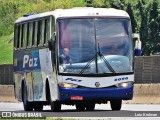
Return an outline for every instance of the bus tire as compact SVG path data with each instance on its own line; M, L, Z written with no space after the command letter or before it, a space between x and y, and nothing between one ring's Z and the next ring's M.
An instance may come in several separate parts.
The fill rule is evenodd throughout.
M50 88L48 80L46 80L46 99L49 103L51 101L50 92Z
M22 95L23 99L22 97L24 109L26 111L32 111L33 109L33 103L30 102L26 99L28 98L27 94L27 90L26 86L23 86L23 88L22 92L23 94Z
M51 110L54 112L59 112L61 109L61 103L57 101L53 101L51 104Z
M37 111L42 111L43 109L43 104L39 103L35 103L34 106L34 110Z
M114 100L110 101L110 103L112 111L117 111L121 110L122 102L122 100Z
M76 107L77 111L84 111L85 109L85 105L81 104L76 104Z
M93 111L95 108L95 103L90 103L86 105L86 110L89 111Z

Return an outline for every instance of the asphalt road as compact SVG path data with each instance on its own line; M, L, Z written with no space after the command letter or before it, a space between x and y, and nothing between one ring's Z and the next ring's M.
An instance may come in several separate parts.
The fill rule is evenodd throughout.
M50 108L50 106L44 106L43 112L42 110L41 112L33 111L27 112L23 110L23 104L21 103L0 103L0 114L3 114L1 113L7 111L11 112L12 116L15 117L15 114L19 114L18 113L22 114L26 113L25 114L37 113L41 116L46 117L159 117L158 119L160 119L160 108L160 104L149 104L151 105L143 104L123 104L122 107L121 111L111 111L110 104L102 104L100 105L98 104L97 103L94 111L81 111L83 112L76 111L76 110L75 106L69 106L63 105L62 107L62 111L60 112L52 112Z

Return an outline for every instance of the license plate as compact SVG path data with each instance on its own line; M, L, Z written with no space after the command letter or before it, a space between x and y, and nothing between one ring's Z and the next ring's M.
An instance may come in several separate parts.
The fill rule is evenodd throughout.
M83 96L71 96L71 100L83 100Z

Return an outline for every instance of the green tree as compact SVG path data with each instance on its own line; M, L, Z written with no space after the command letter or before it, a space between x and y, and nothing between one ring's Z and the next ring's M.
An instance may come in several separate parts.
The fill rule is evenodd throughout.
M157 0L153 0L152 7L150 10L149 21L149 22L153 21L151 20L156 18L157 20L158 14L158 7Z
M149 37L148 35L150 47L150 54L153 54L157 52L160 52L159 50L160 46L158 43L160 43L159 36L159 31L160 33L159 27L160 23L158 23L158 5L156 0L154 0L151 6L151 8L149 14L149 26L148 24L149 28L148 30L149 32Z
M125 0L109 0L109 1L111 8L114 8L123 10L127 9L125 7L126 5Z
M130 17L132 26L132 32L135 33L137 32L137 22L136 22L134 14L131 3L128 3L126 11L127 11Z
M108 1L106 0L93 0L92 5L92 7L99 8L109 8L110 6Z
M1 1L0 8L0 21L1 19L0 24L0 36L7 35L11 34L13 32L13 28L14 22L16 20L15 16L16 17L15 15L18 11L19 4L15 3L17 2L12 1L8 2L4 1Z
M85 0L87 8L88 7L92 7L93 5L93 0Z
M148 11L147 11L145 6L142 4L145 4L144 1L139 0L137 5L137 9L139 9L139 14L141 18L141 22L139 32L140 34L140 38L142 42L142 55L149 55L150 53L149 48L150 46L148 42Z

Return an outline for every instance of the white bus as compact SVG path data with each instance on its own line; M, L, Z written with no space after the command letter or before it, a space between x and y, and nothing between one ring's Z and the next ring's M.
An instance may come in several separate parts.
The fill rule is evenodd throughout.
M70 9L60 9L53 11L39 14L25 15L17 20L15 24L14 45L14 67L15 93L16 99L23 102L25 112L34 110L39 111L43 110L43 105L51 105L51 111L61 111L61 104L72 105L76 105L76 109L80 111L87 110L94 110L96 103L100 104L110 102L112 110L121 110L122 100L129 100L133 98L134 75L134 70L133 66L134 60L134 51L132 38L131 23L129 15L125 11L109 8L110 9L102 8L74 8Z

